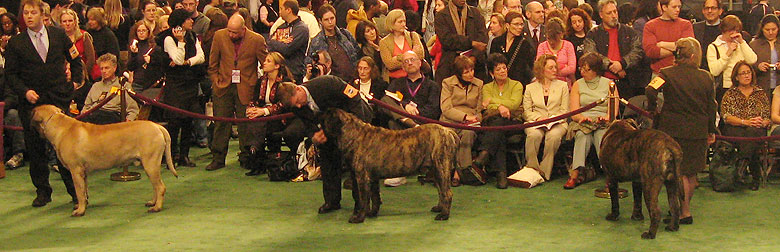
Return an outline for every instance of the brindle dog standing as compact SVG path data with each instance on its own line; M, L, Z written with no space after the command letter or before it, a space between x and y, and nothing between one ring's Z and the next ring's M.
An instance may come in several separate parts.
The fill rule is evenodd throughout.
M650 215L651 221L649 231L642 234L643 239L654 239L661 217L661 212L658 206L658 195L662 185L666 186L672 221L665 229L669 231L677 231L679 227L680 204L684 197L680 171L682 156L681 148L673 138L661 131L650 129L636 129L632 119L615 121L608 128L602 140L601 151L599 157L606 174L612 206L611 212L605 219L612 221L618 220L619 213L618 192L618 182L625 181L632 181L632 187L634 195L634 206L631 220L643 220L642 209L642 195L644 194L646 206Z
M456 133L452 130L436 124L428 124L405 130L390 130L373 126L363 122L353 115L338 109L331 109L322 114L321 122L325 134L329 141L334 141L341 152L346 163L351 165L356 183L354 189L358 191L358 196L350 223L362 223L366 217L376 217L378 213L381 202L378 183L380 179L414 175L424 172L422 168L433 168L435 183L439 193L439 203L430 210L434 212L440 212L434 219L439 220L448 220L452 199L451 182L450 178L455 162L455 155L459 141ZM367 214L369 202L373 202Z

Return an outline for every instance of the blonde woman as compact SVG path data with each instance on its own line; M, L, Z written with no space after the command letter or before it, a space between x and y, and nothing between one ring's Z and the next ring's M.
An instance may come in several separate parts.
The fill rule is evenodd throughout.
M384 65L383 74L383 78L387 81L394 79L406 77L406 73L402 68L403 63L401 59L402 54L407 51L413 51L418 55L425 55L422 43L419 36L416 32L407 30L406 25L406 18L404 12L398 8L389 12L386 18L386 27L391 33L381 40L379 45L381 58Z
M122 14L123 8L120 0L105 0L104 7L106 15L106 23L108 27L113 31L117 39L119 45L120 51L128 51L128 40L130 29L135 22L127 15ZM120 67L125 61L123 59L120 63Z

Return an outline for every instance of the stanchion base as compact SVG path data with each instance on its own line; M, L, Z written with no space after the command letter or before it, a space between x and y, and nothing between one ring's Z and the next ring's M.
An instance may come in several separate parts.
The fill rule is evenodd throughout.
M609 199L610 197L610 195L607 189L605 188L598 188L600 189L595 189L594 194L594 196L600 198L604 198ZM628 192L626 189L618 188L619 199L620 198L624 198L628 196Z
M117 172L119 173L115 173L111 174L110 179L113 181L118 181L123 182L139 180L141 176L140 173L134 172Z

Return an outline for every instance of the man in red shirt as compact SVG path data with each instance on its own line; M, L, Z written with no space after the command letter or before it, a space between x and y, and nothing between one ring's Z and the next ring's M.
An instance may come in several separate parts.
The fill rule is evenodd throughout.
M662 12L660 17L651 20L647 22L644 28L642 45L647 56L652 59L651 67L655 76L659 73L661 68L673 65L674 60L673 53L676 49L675 43L678 39L686 37L694 37L692 25L688 20L679 18L681 4L681 0L659 0L659 4Z

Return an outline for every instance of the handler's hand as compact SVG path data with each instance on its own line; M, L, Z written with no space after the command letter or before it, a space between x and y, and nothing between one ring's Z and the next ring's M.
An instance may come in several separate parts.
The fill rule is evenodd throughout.
M711 133L709 135L708 133L707 141L708 145L710 145L714 143L715 143L716 140L715 135L716 134Z
M327 137L324 134L323 130L321 130L316 132L315 132L312 138L312 140L315 144L319 145L323 144L327 141Z
M32 104L36 104L36 103L39 98L39 96L36 91L32 90L28 90L26 93L26 99Z

